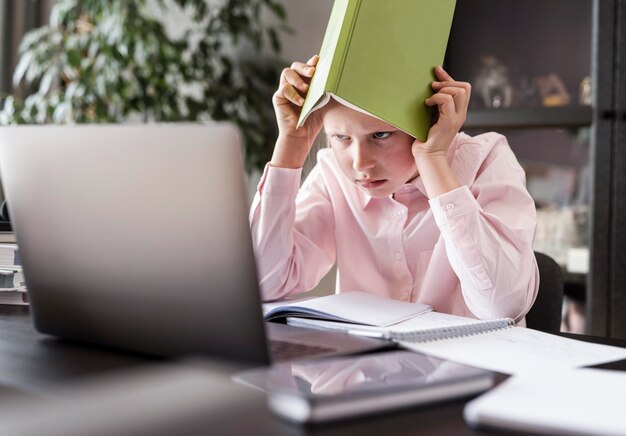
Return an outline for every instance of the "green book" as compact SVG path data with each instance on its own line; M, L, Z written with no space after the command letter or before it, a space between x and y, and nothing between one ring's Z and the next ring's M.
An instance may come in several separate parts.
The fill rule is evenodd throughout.
M331 97L353 108L377 117L390 124L421 140L425 140L430 126L432 109L425 106L424 101L432 94L431 83L435 79L434 67L443 63L455 6L455 0L335 0L320 52L320 58L300 115L298 126L302 125L310 113L328 102Z

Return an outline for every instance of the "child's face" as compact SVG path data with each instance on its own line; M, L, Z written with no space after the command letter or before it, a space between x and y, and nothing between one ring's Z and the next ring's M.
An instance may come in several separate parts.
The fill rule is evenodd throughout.
M331 100L324 111L324 128L343 173L361 189L369 195L377 198L389 196L406 183L417 176L417 168L411 149L414 138L402 131L385 122L347 107Z

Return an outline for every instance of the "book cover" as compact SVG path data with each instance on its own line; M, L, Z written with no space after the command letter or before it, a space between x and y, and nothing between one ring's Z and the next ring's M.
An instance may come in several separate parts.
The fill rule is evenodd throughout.
M425 106L424 101L432 94L431 83L435 79L434 67L443 63L455 6L455 0L335 0L320 52L320 58L302 109L298 125L302 126L310 113L325 104L331 96L345 104L379 118L421 140L425 140L430 126L432 109Z

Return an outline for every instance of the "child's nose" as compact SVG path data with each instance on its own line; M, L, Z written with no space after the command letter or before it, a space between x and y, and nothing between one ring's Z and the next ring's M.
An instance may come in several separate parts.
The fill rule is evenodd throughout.
M353 170L361 172L371 168L375 165L375 161L372 156L370 151L367 146L358 143L354 144L353 163Z

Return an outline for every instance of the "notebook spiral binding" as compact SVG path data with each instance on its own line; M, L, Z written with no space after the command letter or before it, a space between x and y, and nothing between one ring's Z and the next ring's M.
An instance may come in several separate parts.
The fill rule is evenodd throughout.
M392 335L392 339L399 341L414 342L425 342L458 337L464 337L493 331L510 327L516 323L510 318L499 318L501 319L489 320L463 326L431 328L420 331L401 333L395 331Z

